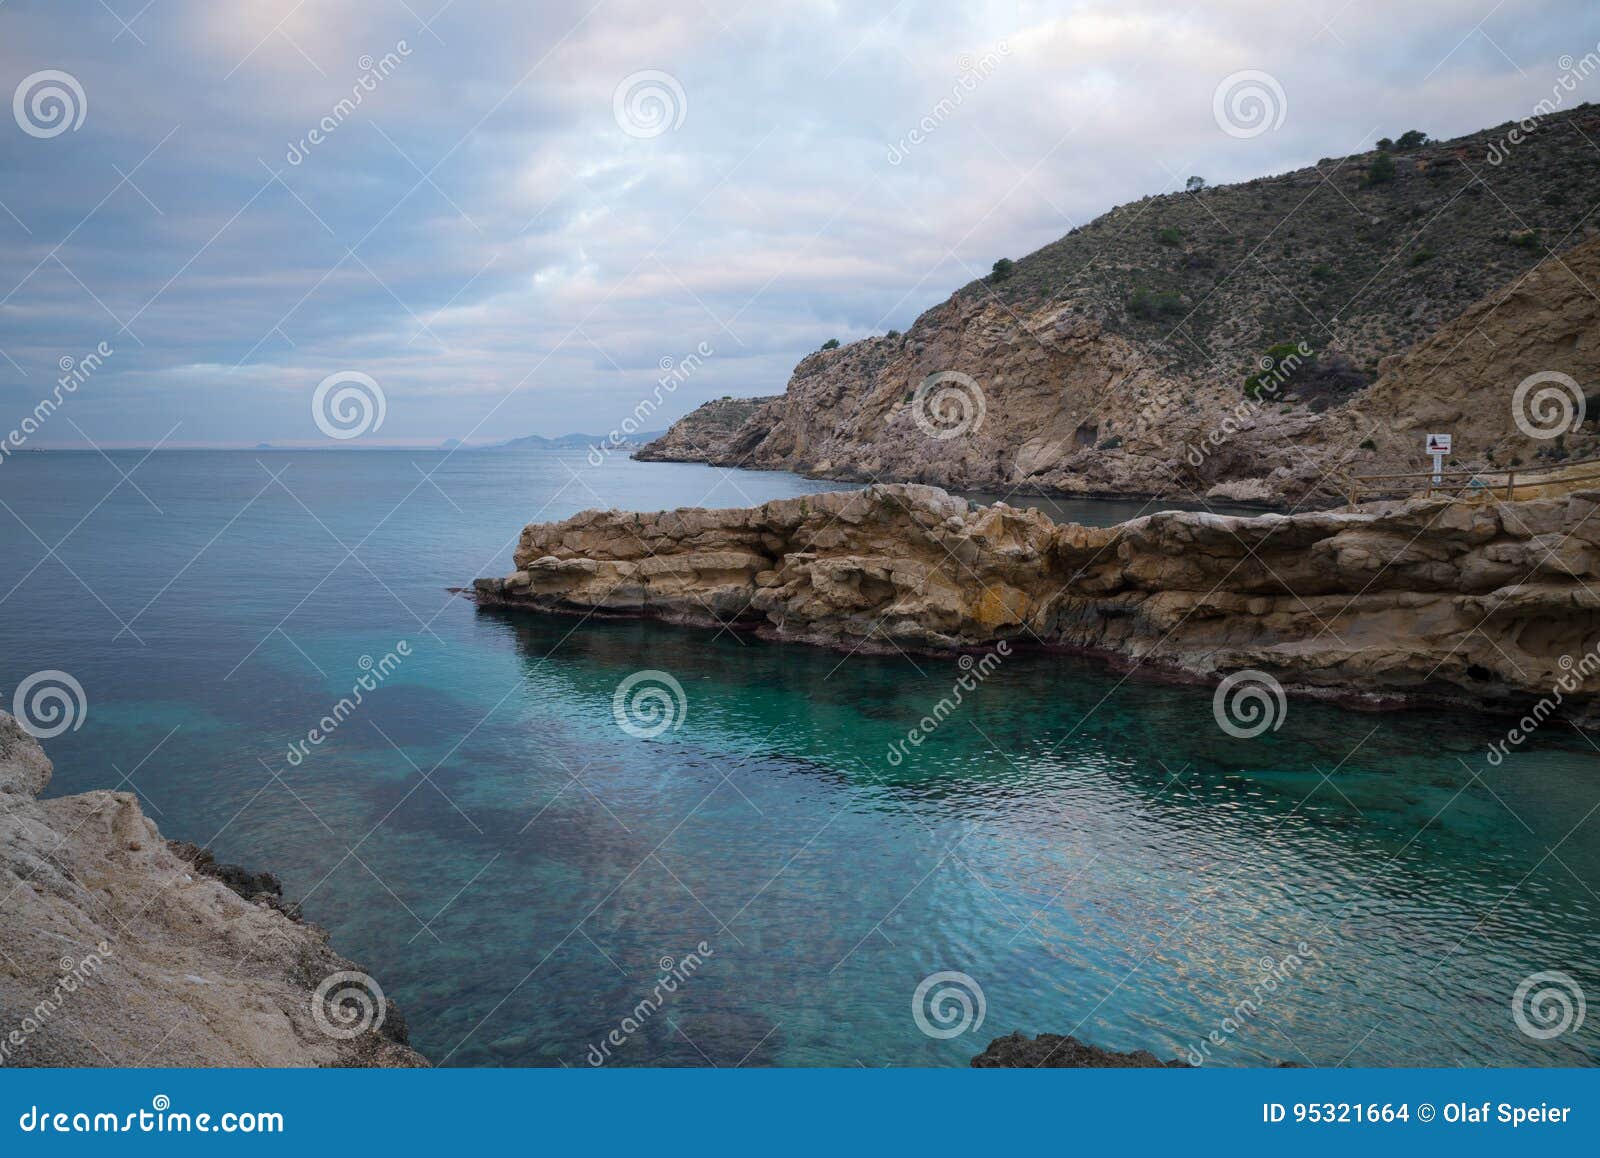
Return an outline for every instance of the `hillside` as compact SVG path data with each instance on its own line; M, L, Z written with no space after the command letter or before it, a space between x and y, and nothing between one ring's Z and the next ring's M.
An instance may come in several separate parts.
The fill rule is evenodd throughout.
M1502 149L1509 125L1404 151L1370 152L1236 185L1152 197L1121 206L1014 263L1006 275L972 282L926 313L903 335L867 338L802 360L779 401L752 404L741 426L729 432L726 412L692 414L638 457L682 457L840 478L912 480L959 488L1291 501L1332 490L1324 476L1345 459L1354 470L1418 469L1422 424L1457 423L1457 461L1484 467L1535 454L1547 459L1587 453L1587 430L1547 445L1524 439L1511 421L1510 396L1523 376L1553 369L1594 387L1595 217L1600 198L1600 109L1583 106L1544 121L1518 146ZM1423 345L1449 324L1453 329L1422 362Z

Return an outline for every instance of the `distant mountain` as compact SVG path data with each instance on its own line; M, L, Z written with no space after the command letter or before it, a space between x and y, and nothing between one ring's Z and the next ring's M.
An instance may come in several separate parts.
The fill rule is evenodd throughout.
M582 449L606 444L611 436L583 433L570 433L555 437L532 435L512 439L507 442L476 448L489 451L516 451L562 449ZM663 437L667 431L662 430L638 433L614 444L616 446L635 446Z

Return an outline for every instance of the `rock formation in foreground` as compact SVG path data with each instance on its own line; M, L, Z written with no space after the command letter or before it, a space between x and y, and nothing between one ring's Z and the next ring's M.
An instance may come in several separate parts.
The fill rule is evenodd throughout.
M213 863L193 846L168 844L129 792L101 791L37 800L53 769L38 743L10 716L0 711L0 1063L14 1066L424 1066L428 1062L407 1046L403 1019L390 1001L380 1026L356 1002L371 993L357 980L334 977L360 970L330 949L323 929L300 921L275 895L276 878ZM333 997L313 1010L318 986Z
M476 581L479 602L550 611L650 617L690 624L736 623L766 635L858 650L977 648L999 640L1086 650L1193 677L1217 678L1246 668L1265 672L1291 688L1377 702L1431 699L1519 708L1571 679L1557 711L1581 717L1599 684L1600 659L1580 662L1600 634L1600 490L1511 504L1450 504L1437 499L1375 504L1354 510L1240 518L1196 512L1163 512L1106 528L1054 523L1037 511L973 505L926 485L879 484L864 489L781 500L746 509L687 509L651 514L591 510L559 523L529 525L522 533L510 577Z
M1282 505L1339 491L1329 472L1385 473L1423 468L1422 439L1431 430L1453 430L1459 467L1480 470L1600 455L1600 424L1583 422L1559 439L1531 439L1512 421L1513 392L1536 371L1566 374L1600 402L1600 245L1593 210L1600 179L1600 110L1588 105L1548 118L1498 165L1484 162L1510 126L1397 152L1364 154L1235 185L1159 196L1124 205L1015 263L1008 277L975 281L924 313L906 333L867 337L802 359L780 398L709 402L636 456L793 471L821 478L929 483L953 489L1230 499ZM1387 179L1373 178L1380 155L1394 165Z

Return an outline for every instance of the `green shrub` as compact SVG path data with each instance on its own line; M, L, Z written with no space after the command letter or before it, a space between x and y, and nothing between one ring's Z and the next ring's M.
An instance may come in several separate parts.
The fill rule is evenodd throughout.
M1193 193L1201 190L1205 187L1206 183L1205 179L1200 176L1190 176L1186 182L1186 191Z
M1374 160L1368 169L1364 185L1370 186L1389 183L1395 180L1396 168L1392 156L1386 152L1381 152Z
M1322 262L1312 266L1310 270L1310 275L1314 280L1323 281L1329 280L1333 275L1333 270L1330 264Z
M994 262L990 277L990 281L999 282L1008 279L1014 271L1014 262L1008 258L1001 258Z
M1159 244L1167 246L1176 246L1181 245L1183 238L1181 231L1171 225L1158 230L1155 235L1155 239Z
M1377 449L1376 443L1371 439L1370 438L1363 440L1360 444L1360 448L1364 450L1373 451Z
M1301 353L1301 343L1285 343L1274 344L1263 357L1260 370L1245 379L1243 387L1245 395L1253 400L1275 397L1298 376L1315 363L1315 356L1307 357Z
M1123 439L1119 436L1112 436L1098 443L1097 449L1102 451L1120 448L1123 444Z
M1423 246L1414 252L1409 259L1408 264L1413 267L1424 263L1430 260L1436 256L1436 252L1427 246Z
M822 344L821 350L826 351L833 350L840 347L839 339L831 338Z
M895 329L891 329L885 334L885 338L892 340L897 339L901 337L901 332Z
M1180 297L1175 291L1165 290L1154 290L1144 287L1138 287L1130 296L1127 303L1127 311L1134 316L1148 320L1169 316L1179 315L1184 311Z
M1427 134L1419 130L1408 130L1399 137L1394 146L1397 151L1410 151L1419 148L1428 143L1429 139Z
M1381 152L1390 152L1394 147L1395 142L1391 138L1385 137L1378 140L1376 146L1377 150Z

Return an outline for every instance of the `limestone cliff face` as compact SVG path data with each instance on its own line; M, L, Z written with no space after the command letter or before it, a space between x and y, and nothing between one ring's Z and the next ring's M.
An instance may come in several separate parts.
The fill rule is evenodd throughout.
M359 970L329 948L325 931L294 919L269 893L251 901L225 885L164 839L131 794L109 790L38 801L53 768L37 742L4 712L0 716L0 1063L30 1066L420 1066L428 1063L405 1044L404 1022L390 1003L381 1026L343 1036L363 1024L354 1006L312 1006L319 985L341 971Z
M1414 472L1422 467L1417 450L1429 431L1451 431L1462 463L1471 468L1554 468L1565 459L1600 455L1600 256L1600 238L1578 245L1485 297L1409 351L1386 363L1381 378L1341 410L1329 413L1325 439L1329 446L1358 452L1357 439L1371 439L1377 451L1361 457L1366 469ZM1543 371L1563 374L1577 385L1577 392L1551 381L1543 385L1554 392L1539 402L1540 384L1530 388L1519 407L1513 399L1522 380ZM1562 433L1562 409L1577 428ZM1519 410L1524 424L1542 437L1532 436L1516 421Z
M1515 707L1548 692L1600 635L1600 491L1492 507L1420 501L1376 505L1354 511L1243 518L1170 511L1107 528L1055 524L1036 511L973 506L933 487L895 484L727 510L689 509L651 514L590 511L560 523L527 526L514 556L516 573L476 584L479 601L553 611L649 616L693 624L735 622L772 636L857 649L976 647L1001 640L1085 649L1209 679L1243 669L1264 670L1292 687L1345 694L1435 697ZM1562 710L1582 713L1599 684L1589 680L1567 698Z

